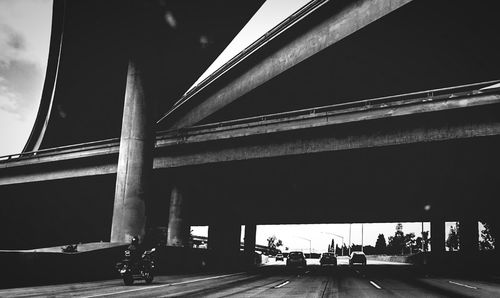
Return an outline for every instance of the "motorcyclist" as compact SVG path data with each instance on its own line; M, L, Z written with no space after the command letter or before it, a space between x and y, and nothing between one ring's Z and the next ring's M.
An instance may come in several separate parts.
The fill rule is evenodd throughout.
M140 264L140 262L143 251L142 247L139 242L139 238L136 236L134 236L131 241L131 243L128 247L127 250L129 251L128 260L133 264L136 266Z

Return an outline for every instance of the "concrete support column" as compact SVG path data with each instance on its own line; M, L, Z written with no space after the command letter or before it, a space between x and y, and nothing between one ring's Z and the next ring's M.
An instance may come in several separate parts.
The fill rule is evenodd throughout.
M470 256L478 253L479 249L478 244L479 246L479 238L478 221L471 218L467 218L459 221L459 229L460 245L460 249L464 255Z
M245 226L244 245L245 263L250 266L255 265L254 255L255 251L256 239L256 225L254 224L246 224Z
M167 237L167 246L185 247L189 246L189 229L190 227L187 223L185 216L186 212L185 197L178 186L173 186L171 193L169 215L169 219Z
M444 254L445 248L445 221L442 219L433 219L431 222L431 251L433 256L438 257L442 256Z
M122 126L115 195L111 234L111 242L129 242L132 237L139 236L141 240L144 238L146 221L145 204L148 193L148 186L152 169L153 151L154 145L151 104L145 95L143 77L141 72L135 61L129 60L128 68Z
M238 265L238 258L240 247L241 228L240 225L229 223L218 222L209 226L208 237L208 248L210 251L212 266L216 268L225 268L223 269L233 268Z

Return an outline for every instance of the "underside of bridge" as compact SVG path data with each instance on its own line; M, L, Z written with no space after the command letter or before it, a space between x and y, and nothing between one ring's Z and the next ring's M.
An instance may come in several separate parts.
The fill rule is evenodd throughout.
M495 207L500 194L497 186L500 142L498 136L473 139L353 150L280 158L272 158L157 171L154 176L154 193L147 204L148 231L168 226L171 188L181 186L185 202L185 220L187 225L210 225L222 220L227 224L330 223L404 221L429 221L435 218L452 221L467 218L492 222L498 221ZM2 213L2 248L29 248L74 242L109 241L114 191L115 175L107 175L1 187L3 204ZM430 205L430 210L425 210L425 205Z
M495 208L500 194L497 186L500 140L495 129L498 117L498 102L489 113L488 106L467 107L455 112L432 111L432 116L400 116L395 120L361 121L338 128L330 126L319 129L317 133L357 131L376 125L375 135L393 130L392 125L415 127L415 123L439 122L440 115L451 126L459 120L472 125L480 120L469 115L482 115L493 123L490 134L439 141L425 138L417 143L400 141L402 145L380 146L323 152L212 163L154 170L146 206L146 234L152 235L157 227L197 225L212 225L212 239L219 239L212 247L220 247L226 236L235 234L234 226L285 223L331 223L409 221L428 221L442 223L446 220L487 221L500 226ZM158 123L157 130L170 129L177 119L187 119L188 126L396 94L487 80L498 79L500 43L496 33L499 23L492 0L473 5L448 1L415 0L354 33L239 96L211 106L211 113L197 113L196 109L272 55L344 7L349 7L349 1L331 1L262 47L200 92L168 118ZM39 116L26 150L33 150L120 136L127 71L127 52L120 49L129 43L118 1L90 2L55 1L56 15L65 18L54 23L54 32L65 33L52 41L48 75ZM3 235L0 248L29 248L64 244L71 242L110 241L115 192L116 174L107 174L2 186L0 219ZM158 102L157 119L170 108L228 41L258 8L258 4L230 5L232 18L221 23L209 23L208 19L226 20L216 6L208 5L202 7L204 18L186 13L191 6L174 2L172 7L153 1L143 9L155 17L144 28L155 28L145 40L150 41L163 36L152 56L159 62L145 76L145 85L156 85L151 94ZM197 25L209 31L218 44L207 53L199 42L200 32L193 33ZM296 134L296 142L315 137L304 132ZM179 26L169 23L169 13L176 16ZM281 66L277 63L263 66L276 69ZM180 31L182 24L190 24L185 31ZM277 134L276 138L287 138L286 134Z

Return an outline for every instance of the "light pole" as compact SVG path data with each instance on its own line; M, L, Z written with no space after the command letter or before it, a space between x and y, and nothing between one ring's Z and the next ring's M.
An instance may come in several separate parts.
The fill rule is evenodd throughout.
M350 257L351 254L351 231L352 223L350 223L349 228L349 242L348 253Z
M295 237L308 241L309 241L309 246L310 250L309 248L310 254L310 259L312 255L312 247L311 243L312 245L312 240L310 239L298 236Z
M361 250L363 253L363 248L364 232L364 225L362 222L361 227Z
M320 233L327 234L328 234L341 238L342 243L341 250L341 256L345 255L343 254L344 252L343 248L344 246L344 237L336 234L334 233L326 232L322 232Z

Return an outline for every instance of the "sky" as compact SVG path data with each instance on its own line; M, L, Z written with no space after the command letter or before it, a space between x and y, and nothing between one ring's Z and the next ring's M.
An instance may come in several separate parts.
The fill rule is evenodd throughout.
M249 21L209 67L192 86L188 91L239 53L263 35L309 2L311 0L267 0L259 9Z
M52 13L52 0L0 0L0 143L0 156L9 154L13 154L21 152L32 129L40 101L45 74L48 54Z

